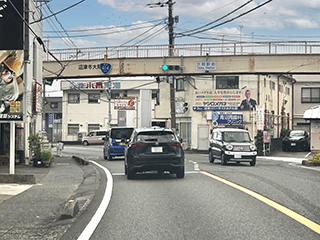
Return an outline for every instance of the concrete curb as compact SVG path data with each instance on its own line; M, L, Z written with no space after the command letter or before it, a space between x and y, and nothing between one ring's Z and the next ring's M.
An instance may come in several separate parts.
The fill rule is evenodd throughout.
M76 155L72 156L72 158L76 160L79 164L86 165L90 164L89 163L89 161L79 156L74 156Z
M31 174L0 174L0 183L10 183L27 184L35 184L36 182L35 175Z
M312 162L308 160L303 160L302 163L302 165L309 166L320 166L320 162Z

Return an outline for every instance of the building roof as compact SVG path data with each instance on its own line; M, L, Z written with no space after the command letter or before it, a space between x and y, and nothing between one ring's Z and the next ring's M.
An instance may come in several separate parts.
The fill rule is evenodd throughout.
M320 105L316 106L306 110L304 113L303 118L306 119L320 119Z

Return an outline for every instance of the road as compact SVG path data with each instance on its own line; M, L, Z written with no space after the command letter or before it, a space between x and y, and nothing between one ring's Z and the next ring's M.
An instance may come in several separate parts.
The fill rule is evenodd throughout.
M152 173L138 174L135 180L128 180L124 174L123 158L110 161L104 160L102 156L102 146L65 146L64 154L81 155L100 164L108 169L112 173L113 183L111 202L90 239L226 239L244 239L248 240L279 239L293 240L308 239L319 239L320 229L320 205L319 201L320 185L320 176L318 168L305 168L300 164L304 153L294 153L295 159L258 157L256 167L251 167L248 163L221 165L218 160L214 163L209 163L207 154L186 154L186 175L184 179L177 179L175 175L166 174L160 175ZM87 210L71 228L69 234L79 235L97 208L100 201L94 200ZM102 178L103 187L107 181ZM103 199L101 194L97 199Z

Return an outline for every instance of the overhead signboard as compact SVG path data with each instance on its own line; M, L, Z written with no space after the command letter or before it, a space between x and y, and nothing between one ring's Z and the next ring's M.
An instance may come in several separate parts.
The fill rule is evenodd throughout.
M202 71L200 70L207 71L212 71L216 70L216 62L212 62L207 61L203 62L196 62L195 70Z

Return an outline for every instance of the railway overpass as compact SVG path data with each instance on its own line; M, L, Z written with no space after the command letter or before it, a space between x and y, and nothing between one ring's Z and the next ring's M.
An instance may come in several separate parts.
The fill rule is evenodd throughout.
M187 75L209 75L238 74L320 74L320 42L261 42L251 43L191 44L174 45L174 57L168 57L169 50L168 45L117 47L99 48L63 49L51 50L45 57L43 64L43 78L49 80L64 78L96 78L105 77L138 76ZM169 65L180 66L179 70L167 71L162 70L162 65Z

